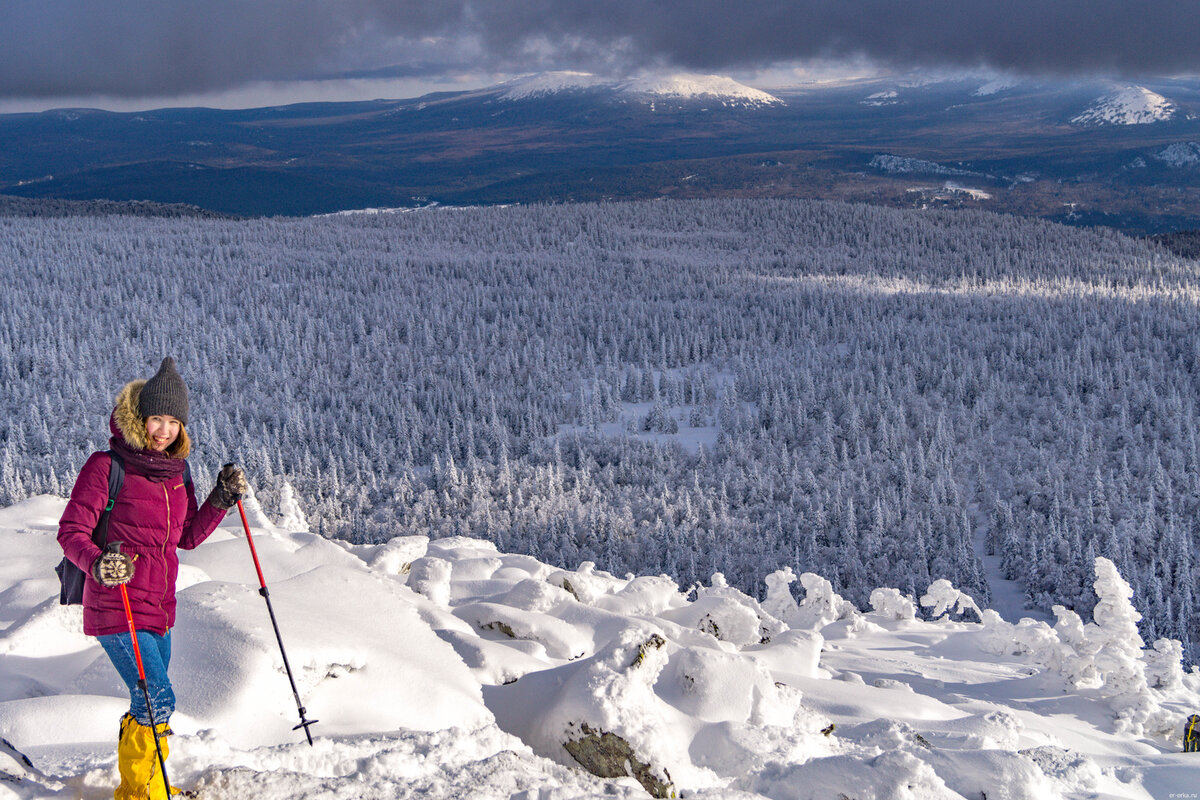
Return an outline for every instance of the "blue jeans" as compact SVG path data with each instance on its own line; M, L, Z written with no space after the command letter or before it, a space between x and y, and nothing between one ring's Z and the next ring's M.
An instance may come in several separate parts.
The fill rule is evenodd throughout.
M160 724L167 722L175 707L175 697L168 675L168 668L171 654L170 631L163 635L139 629L137 636L155 723ZM127 686L131 697L130 713L141 725L150 726L151 722L146 703L146 698L138 684L139 676L130 634L120 633L96 637Z

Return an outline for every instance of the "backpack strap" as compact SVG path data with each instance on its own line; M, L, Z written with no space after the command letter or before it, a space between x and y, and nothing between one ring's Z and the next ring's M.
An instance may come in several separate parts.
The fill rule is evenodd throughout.
M109 517L123 483L125 475L124 462L118 454L111 450L107 452L110 458L110 467L108 485L108 496L107 503L98 521L92 537L93 541L102 550L106 549Z
M190 469L190 465L185 461L183 476L184 482L186 486L192 486L192 478Z

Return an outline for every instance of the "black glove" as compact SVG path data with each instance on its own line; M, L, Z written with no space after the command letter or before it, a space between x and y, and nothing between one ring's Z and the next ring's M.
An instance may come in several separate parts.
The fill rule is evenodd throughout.
M91 567L91 573L97 582L107 588L113 588L131 581L134 575L134 564L132 559L119 551L120 543L112 543L109 550L101 554L93 563Z
M216 483L207 500L210 505L222 510L227 510L245 497L249 490L248 484L242 469L230 463L224 465L216 478Z

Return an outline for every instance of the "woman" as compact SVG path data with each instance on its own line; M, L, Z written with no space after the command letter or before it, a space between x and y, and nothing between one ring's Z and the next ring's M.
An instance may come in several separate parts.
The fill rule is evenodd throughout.
M154 729L138 682L139 676L119 585L126 584L163 756L167 755L168 720L174 709L174 694L167 674L175 612L175 582L178 570L177 548L193 549L205 540L248 488L242 470L229 464L218 474L215 487L203 505L197 507L193 486L184 477L189 449L187 388L169 356L151 379L132 381L119 392L110 420L110 449L122 462L126 476L108 517L107 542L121 542L118 553L111 547L103 551L91 538L109 498L108 478L112 459L107 451L94 453L82 467L60 522L58 539L67 557L88 575L83 596L84 632L97 638L131 693L131 708L121 719L118 752L121 783L114 794L115 800L161 800L168 795L158 768Z

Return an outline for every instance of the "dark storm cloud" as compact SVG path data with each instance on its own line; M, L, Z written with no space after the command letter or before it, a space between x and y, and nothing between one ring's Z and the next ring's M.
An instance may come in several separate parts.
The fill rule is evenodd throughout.
M1144 74L1195 71L1200 67L1200 14L1191 0L806 0L767 2L738 0L328 0L5 0L0 35L0 96L48 97L97 93L134 96L228 88L257 79L277 80L430 64L512 70L566 67L615 70L655 64L714 71L820 56L865 56L892 65L984 65L1027 72Z

